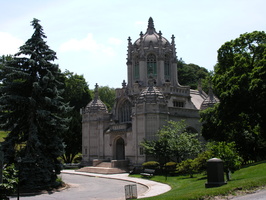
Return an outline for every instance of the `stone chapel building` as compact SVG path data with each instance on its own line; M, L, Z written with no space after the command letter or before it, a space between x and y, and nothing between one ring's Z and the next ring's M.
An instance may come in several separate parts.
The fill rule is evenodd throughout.
M153 20L151 17L148 22L148 27L144 34L141 32L138 39L133 44L130 37L128 38L127 61L127 84L124 80L121 88L116 89L116 98L114 106L111 112L108 112L107 108L98 95L98 88L97 83L95 89L95 97L86 107L82 109L82 160L83 164L92 165L93 160L107 160L126 161L133 165L138 165L148 160L147 159L140 144L144 139L151 140L156 139L155 133L170 120L178 121L184 119L189 129L194 132L200 133L201 129L199 110L203 109L214 104L217 100L210 91L208 95L202 91L200 85L198 90L193 90L188 86L179 85L177 71L177 60L175 42L175 38L173 34L170 42L162 35L161 31L157 32L155 29Z

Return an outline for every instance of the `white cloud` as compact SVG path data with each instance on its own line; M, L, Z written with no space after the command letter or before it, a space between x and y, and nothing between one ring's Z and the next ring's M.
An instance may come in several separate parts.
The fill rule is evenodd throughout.
M123 43L122 42L120 39L112 37L111 36L108 40L109 44L115 45L119 45Z
M93 38L93 34L89 33L86 38L80 39L81 40L76 39L72 39L62 44L59 48L59 50L63 52L72 51L89 51L89 52L98 54L99 53L104 53L109 56L114 56L115 54L115 52L113 48L104 44L99 43ZM114 38L110 38L109 41L109 43L114 44L119 44L119 40Z
M136 21L135 23L135 27L139 30L145 31L147 27L147 22L145 21Z
M0 56L3 55L12 54L12 55L18 52L19 51L19 47L23 45L24 43L24 41L11 35L11 34L4 32L0 32Z

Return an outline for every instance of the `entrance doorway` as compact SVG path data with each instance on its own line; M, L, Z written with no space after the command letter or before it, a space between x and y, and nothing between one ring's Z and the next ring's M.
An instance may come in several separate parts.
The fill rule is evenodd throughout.
M125 160L125 146L124 141L120 136L120 138L116 140L116 155L115 153L116 157L116 160Z

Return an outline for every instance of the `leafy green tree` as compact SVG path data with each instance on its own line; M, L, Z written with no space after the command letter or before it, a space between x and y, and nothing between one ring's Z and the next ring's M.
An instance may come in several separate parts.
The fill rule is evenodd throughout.
M64 73L65 78L64 82L65 86L63 95L65 102L69 102L70 106L74 108L71 111L67 113L67 117L72 118L69 124L69 128L62 136L65 146L65 152L62 156L65 163L72 163L76 155L81 152L82 142L82 127L81 123L82 119L80 112L81 108L86 106L87 103L91 101L91 94L87 83L83 75L78 75L73 73L66 70Z
M207 139L211 139L219 141L235 141L244 159L249 160L265 159L265 153L266 148L265 144L266 134L266 107L265 103L266 73L266 36L265 32L253 31L255 32L242 34L239 38L225 43L218 51L218 64L216 65L213 80L214 89L220 100L220 104L213 109L209 110L202 114L203 130L203 135ZM211 132L213 130L213 136Z
M10 131L2 145L2 148L5 154L5 162L8 166L15 162L17 168L20 163L20 182L23 188L31 190L58 186L56 180L61 168L61 164L58 158L63 154L64 148L62 140L62 134L67 128L68 119L62 117L69 109L68 104L64 103L61 96L63 91L63 84L61 81L63 76L59 69L58 65L53 63L56 58L56 53L50 49L44 40L46 38L42 27L37 19L33 19L31 23L34 29L32 37L28 39L11 61L6 63L1 71L2 85L0 88L0 121L1 129ZM17 158L21 158L21 163L16 162Z
M104 102L107 107L109 111L111 110L114 104L115 100L115 89L113 88L111 88L107 86L101 86L103 87L99 87L98 90L100 99Z
M180 162L189 158L193 158L197 156L200 152L202 148L199 138L198 134L188 133L186 130L186 125L184 121L168 121L168 124L164 126L158 131L157 135L158 139L153 141L148 141L146 140L140 144L144 147L144 150L147 155L151 155L160 160L160 161L165 163L171 159L173 159L178 162Z
M243 160L242 159L239 155L237 151L236 146L234 142L229 143L223 142L220 142L216 143L208 143L208 147L207 148L212 152L212 156L218 158L220 158L223 162L226 175L228 182L230 179L230 172L234 173L237 170L239 170Z
M191 64L187 64L181 59L179 60L178 61L178 79L180 84L183 85L187 85L191 87L193 89L197 89L198 84L199 80L203 80L202 83L202 87L205 92L208 92L209 82L205 81L209 75L209 73L207 69L203 67L201 67L195 64L189 63Z

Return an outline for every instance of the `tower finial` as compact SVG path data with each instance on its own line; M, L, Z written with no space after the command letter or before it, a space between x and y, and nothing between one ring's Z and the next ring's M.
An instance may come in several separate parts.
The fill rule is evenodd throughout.
M150 17L148 23L148 28L154 28L154 23L152 17Z
M157 32L155 30L154 23L152 17L150 17L148 22L148 26L147 31L146 33L150 34L154 34L152 33Z
M99 96L98 91L98 84L96 83L94 91L94 99L98 99Z

